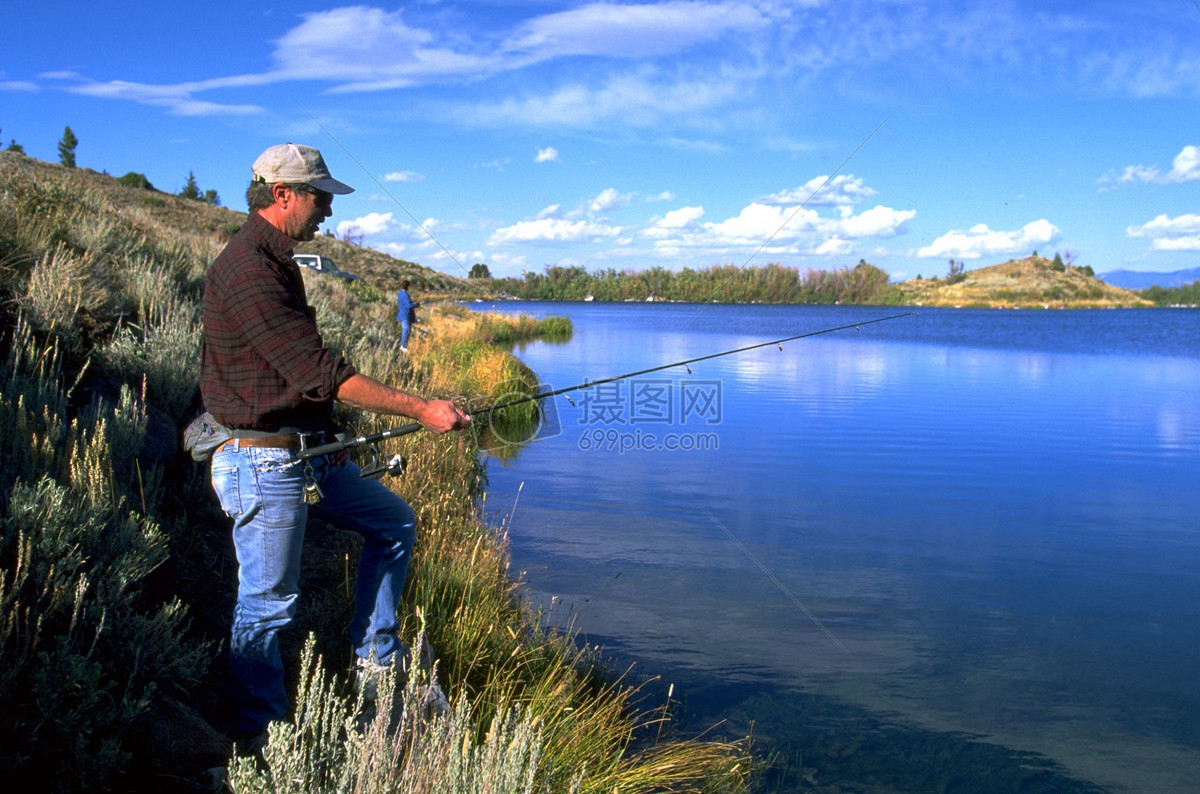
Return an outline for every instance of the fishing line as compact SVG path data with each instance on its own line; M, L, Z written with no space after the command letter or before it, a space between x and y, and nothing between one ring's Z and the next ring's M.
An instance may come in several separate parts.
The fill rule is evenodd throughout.
M825 179L747 259L737 271L716 288L713 293L682 326L680 330L686 329L697 316L715 300L718 294L722 293L735 278L739 276L754 258L777 236L789 225L796 216L839 172L886 124L902 106L898 106L867 136L858 145Z
M852 661L857 661L853 655L846 647L775 575L719 520L709 511L705 509L705 513L788 598Z
M677 367L775 345L782 346L783 343L851 329L860 330L862 326L875 324L910 316L918 316L917 312L909 311L897 314L799 334L669 363L596 380L586 380L582 383L524 397L470 411L472 417L485 416L489 419L494 412L507 408L597 386ZM377 433L342 440L302 450L297 455L301 460L320 455L371 444L383 440L408 434L423 429L420 423L410 423Z
M903 313L795 335L789 337L754 344L716 353L696 357L597 380L590 380L580 384L530 396L482 409L481 412L489 412L536 400L540 400L578 390L614 382L668 369L739 353L805 338L816 336L887 321L907 316L917 316L917 312L910 312Z

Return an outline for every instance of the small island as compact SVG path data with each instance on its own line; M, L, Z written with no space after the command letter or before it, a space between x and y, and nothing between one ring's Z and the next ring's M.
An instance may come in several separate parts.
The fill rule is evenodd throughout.
M901 304L918 306L997 308L1124 308L1153 306L1152 302L1132 291L1110 285L1097 278L1091 268L1066 265L1058 255L1052 261L1034 252L1031 256L969 271L952 262L950 275L945 278L913 279L896 285L903 297Z

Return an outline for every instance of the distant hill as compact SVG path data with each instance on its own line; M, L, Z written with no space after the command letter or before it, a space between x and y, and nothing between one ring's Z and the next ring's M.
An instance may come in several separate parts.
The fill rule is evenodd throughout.
M1200 279L1200 267L1166 272L1144 272L1121 269L1098 274L1098 278L1114 286L1134 290L1146 289L1155 286L1170 288L1190 285Z
M1035 255L1026 258L971 270L950 278L916 279L898 284L905 304L932 306L1019 308L1099 308L1148 306L1152 303L1127 290L1106 283L1093 276L1089 269L1065 265Z

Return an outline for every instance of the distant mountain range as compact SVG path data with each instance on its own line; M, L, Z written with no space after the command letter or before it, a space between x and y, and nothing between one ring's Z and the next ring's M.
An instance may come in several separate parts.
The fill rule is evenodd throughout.
M1200 279L1200 267L1169 272L1141 272L1121 269L1097 274L1098 278L1111 285L1127 289L1139 290L1148 288L1156 285L1165 288L1184 286L1189 285Z

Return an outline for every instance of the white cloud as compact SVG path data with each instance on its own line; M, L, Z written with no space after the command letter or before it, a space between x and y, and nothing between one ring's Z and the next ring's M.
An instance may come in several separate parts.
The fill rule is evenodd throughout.
M383 176L383 181L388 182L413 183L421 181L425 179L424 175L411 171L397 171L388 173Z
M407 26L400 11L388 12L381 9L359 5L305 14L301 24L287 32L275 42L274 60L277 79L312 80L340 83L333 91L363 91L405 87L444 77L486 74L496 68L490 57L458 52L436 45L432 32Z
M675 194L669 190L665 190L655 196L649 197L645 200L652 202L662 202L673 201L675 198Z
M649 227L643 231L643 236L652 239L658 239L662 240L676 237L682 230L695 227L697 222L705 215L703 207L685 207L670 211L660 218L653 219Z
M858 240L892 237L903 232L905 224L917 214L914 210L900 211L880 205L855 216L847 206L837 218L824 217L811 208L774 206L754 201L735 216L719 222L700 223L705 211L700 207L686 207L672 211L655 220L643 231L642 236L654 241L655 249L663 254L689 249L708 249L727 252L739 250L751 255L760 249L771 254L844 255L852 251Z
M1051 242L1059 236L1059 229L1044 218L1024 225L1020 230L1012 231L991 230L986 224L978 224L965 231L954 230L946 233L927 246L920 248L916 254L920 257L955 257L974 259L985 255L1018 253L1032 250L1036 246Z
M1122 184L1138 183L1153 184L1164 184L1181 183L1200 179L1200 146L1187 145L1173 158L1172 169L1164 174L1158 167L1141 165L1126 166L1115 181Z
M802 186L768 196L761 201L765 204L773 205L840 206L848 206L874 195L876 191L863 185L862 178L856 178L851 175L839 175L831 178L826 174L811 179Z
M479 167L489 170L504 171L511 162L511 158L498 158L491 161L480 164Z
M550 162L561 162L560 154L556 148L552 147L548 147L544 149L538 149L535 158L535 162L539 163Z
M86 80L85 76L77 72L69 70L53 70L39 73L37 77L50 80L66 80L81 81Z
M365 234L378 234L393 228L397 225L391 212L383 213L372 212L353 220L339 222L336 228L339 236L343 235L348 230L356 229Z
M512 243L531 243L552 242L557 243L596 242L616 237L621 234L621 228L582 220L574 221L558 218L543 218L533 221L522 221L507 227L497 229L489 238L488 245L502 245Z
M853 249L853 244L849 241L843 240L837 237L830 237L818 246L813 253L820 255L839 256L847 256Z
M589 213L596 214L607 212L626 205L629 201L631 196L627 194L621 194L614 188L607 188L595 197L590 203L588 209Z
M703 42L714 40L729 32L738 33L761 27L769 22L752 4L731 2L719 3L677 1L643 4L596 3L535 18L521 25L503 49L512 52L527 53L538 60L567 55L644 58L673 54Z
M655 224L662 228L682 228L691 225L705 215L703 207L697 206L695 207L684 207L667 213Z
M708 233L733 245L746 247L751 250L771 239L784 240L815 228L820 221L820 217L814 210L802 209L789 212L786 208L766 205L755 202L746 207L736 216L715 224L705 224Z
M1200 146L1188 145L1183 148L1173 161L1173 168L1164 178L1169 182L1182 182L1200 179Z
M116 80L108 82L85 82L63 88L67 92L96 98L125 100L164 108L173 115L188 116L247 115L262 113L262 108L256 105L236 105L197 100L193 98L197 86L186 84L170 86L153 85ZM64 74L63 78L68 79L70 75Z
M1116 181L1123 184L1136 183L1134 182L1149 183L1158 181L1160 177L1160 173L1158 169L1150 166L1135 165L1126 167Z
M504 99L493 103L472 102L444 111L465 124L488 126L565 127L582 128L611 123L634 127L653 127L667 120L677 121L681 118L702 117L711 120L725 104L744 95L749 89L735 80L706 78L673 82L650 73L612 75L599 87L579 84L563 85L546 94Z
M1162 251L1183 251L1200 250L1200 214L1186 214L1173 218L1161 214L1143 225L1127 227L1126 232L1129 237L1151 239L1151 250Z
M407 251L407 246L401 243L389 242L388 243L374 244L372 246L375 250L379 250L401 259Z
M848 216L839 221L839 231L852 238L883 238L895 236L901 232L903 225L917 215L915 210L897 210L883 206L876 206L856 216Z

